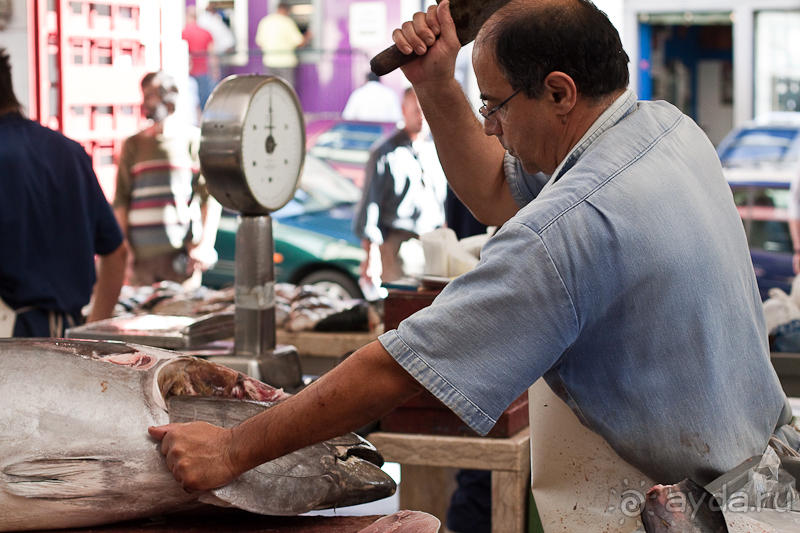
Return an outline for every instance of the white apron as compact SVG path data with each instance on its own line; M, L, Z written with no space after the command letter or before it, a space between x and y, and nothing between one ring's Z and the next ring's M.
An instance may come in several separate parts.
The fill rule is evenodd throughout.
M8 338L13 336L13 334L16 318L16 312L9 306L5 302L1 297L0 299L0 338Z
M643 501L644 495L654 484L649 478L620 458L600 436L583 426L568 406L553 393L543 379L539 379L529 390L529 401L532 491L545 533L559 532L598 531L613 533L630 533L639 527L639 502Z
M36 309L35 306L28 306L15 310L9 306L1 297L0 300L0 338L8 338L13 337L14 329L17 315ZM66 317L67 326L71 327L75 327L75 322L71 315L61 313L53 311L48 311L48 316L50 337L57 338L63 337L66 329L64 323Z

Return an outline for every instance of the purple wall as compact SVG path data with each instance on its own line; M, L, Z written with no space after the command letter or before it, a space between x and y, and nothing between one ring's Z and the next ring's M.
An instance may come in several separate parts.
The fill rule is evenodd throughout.
M369 71L369 62L373 56L391 44L391 31L400 25L400 2L396 0L387 0L387 33L385 41L382 45L369 50L355 50L350 47L348 32L349 12L350 5L357 0L322 0L322 30L314 34L313 47L300 53L311 62L301 60L296 75L296 88L305 113L341 113L351 92L364 83L366 75ZM246 66L235 68L226 73L263 73L263 68L260 51L254 42L258 23L267 13L267 0L250 1L249 14L249 61ZM407 83L399 70L384 77L383 82L400 93Z

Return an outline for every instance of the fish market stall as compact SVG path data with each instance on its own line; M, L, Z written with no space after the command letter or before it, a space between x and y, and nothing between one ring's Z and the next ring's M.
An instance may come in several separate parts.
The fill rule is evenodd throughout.
M283 309L282 288L275 285L270 212L282 207L295 193L305 147L302 116L293 90L280 78L269 76L234 76L220 83L206 107L200 151L201 167L211 193L226 207L241 212L237 241L235 286L227 291L167 295L154 292L137 312L67 330L67 340L12 341L0 351L4 382L0 426L15 430L0 448L6 491L0 491L0 531L87 527L199 509L203 506L234 507L260 516L232 520L236 531L383 532L405 522L428 523L419 531L439 531L439 521L422 513L404 511L379 519L385 526L364 518L322 517L274 518L296 516L315 510L346 507L385 498L395 493L396 484L380 467L384 461L374 447L354 432L319 443L252 468L222 488L187 494L173 478L146 427L201 420L222 427L232 427L270 407L306 385L295 346L277 343L277 315L285 310L284 330L297 333L313 328L331 336L355 322L376 323L368 305L329 306L319 295L307 295L302 304ZM187 530L191 522L194 531L234 531L220 521L214 529L210 518L190 522L188 515L166 519L163 531ZM45 379L26 367L31 360L49 368ZM308 292L305 287L292 287L290 301ZM138 531L128 524L94 530ZM240 159L247 156L247 165L232 163L231 148ZM161 526L151 521L142 526L151 533ZM18 397L36 396L21 406ZM42 388L49 392L45 395L31 393Z
M163 283L152 287L124 287L117 309L118 317L68 329L65 337L104 340L117 340L176 350L199 357L210 358L219 363L233 365L237 370L259 379L258 365L235 358L234 332L235 324L234 289L212 290L205 287L188 291L173 283ZM281 346L295 346L304 375L319 376L334 367L342 358L376 339L383 331L382 317L373 305L363 300L345 300L331 296L310 286L300 287L289 284L276 284L276 345Z

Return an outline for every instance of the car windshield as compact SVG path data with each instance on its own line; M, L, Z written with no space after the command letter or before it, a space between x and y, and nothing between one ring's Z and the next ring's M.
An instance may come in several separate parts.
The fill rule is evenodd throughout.
M748 166L763 163L795 164L797 159L797 150L792 148L793 142L798 136L798 129L762 127L742 130L720 155L723 165L729 167Z
M324 211L342 205L358 203L361 196L361 190L326 163L307 153L299 187L293 199L284 207L272 214L277 218L299 215L297 214Z
M383 135L385 127L378 123L343 123L335 124L327 131L321 134L315 144L310 151L313 155L335 161L364 164L368 161L370 146Z

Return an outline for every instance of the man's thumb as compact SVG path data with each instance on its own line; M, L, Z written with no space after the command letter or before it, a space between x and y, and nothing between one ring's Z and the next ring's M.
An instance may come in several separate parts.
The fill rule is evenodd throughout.
M437 17L442 27L446 26L454 31L455 31L455 26L450 9L450 0L442 0L437 9Z
M167 433L172 429L172 424L167 425L159 426L154 426L148 427L148 433L153 437L161 441Z

